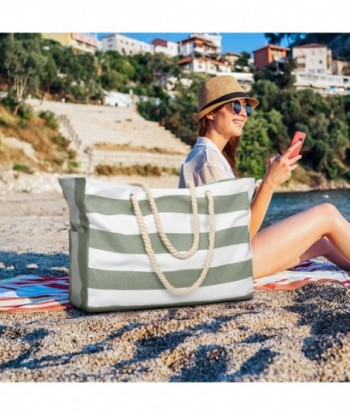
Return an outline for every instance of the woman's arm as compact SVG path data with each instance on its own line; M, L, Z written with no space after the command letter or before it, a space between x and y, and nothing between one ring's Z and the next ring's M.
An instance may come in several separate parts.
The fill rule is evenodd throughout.
M250 228L251 238L252 240L259 230L263 222L274 192L276 188L290 178L293 170L297 168L297 162L302 156L299 155L293 158L289 159L289 155L301 144L297 143L288 149L284 155L277 155L269 160L266 174L257 190L255 195L251 204L251 221Z

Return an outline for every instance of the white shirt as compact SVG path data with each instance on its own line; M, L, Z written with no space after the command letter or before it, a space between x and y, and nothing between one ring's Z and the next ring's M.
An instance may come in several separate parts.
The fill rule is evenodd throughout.
M206 184L230 178L234 178L235 176L228 162L213 141L205 137L198 137L196 141L195 145L186 158L181 168L179 184L179 188L185 188L188 181L192 181L195 186Z

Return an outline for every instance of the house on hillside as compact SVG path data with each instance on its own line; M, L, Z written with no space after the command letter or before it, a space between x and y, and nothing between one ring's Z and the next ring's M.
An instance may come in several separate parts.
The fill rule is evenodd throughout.
M65 47L70 47L77 52L84 52L95 53L99 48L99 43L97 39L92 35L81 33L42 33L43 39L48 39L53 40L59 43Z
M207 38L196 35L190 37L179 42L179 55L183 57L201 57L216 58L220 53L220 47L211 40L207 39Z
M232 67L236 66L235 65L235 64L240 57L240 54L237 54L232 52L228 52L224 54L223 53L222 58L223 58L228 61L229 61Z
M178 63L184 71L198 73L206 73L211 75L226 74L231 72L232 66L226 61L221 61L215 60L211 58L205 57L186 57L181 59Z
M275 62L280 65L284 65L288 59L287 54L290 49L284 47L273 45L267 45L254 51L253 50L254 61L254 65L257 69L261 69L266 67Z
M131 55L147 53L153 53L154 49L153 45L147 43L118 33L114 33L114 34L106 36L102 38L102 49L105 51L115 51L123 55Z
M179 46L177 42L173 42L166 40L158 38L156 38L150 43L153 45L154 49L154 53L164 53L164 54L172 57L177 56L178 56L179 52Z
M343 70L346 66L346 62L342 65L337 60L335 64L332 59L332 51L326 45L320 44L307 44L293 47L292 54L295 61L296 67L293 73L296 79L295 84L296 89L312 88L322 95L350 95L350 76L343 74Z
M304 45L296 46L292 48L292 56L295 61L296 65L296 70L305 73L313 74L332 75L332 51L326 45L320 44L308 44Z
M217 49L219 54L221 54L222 36L218 33L193 33L189 36L191 37L196 36L210 41L216 45Z

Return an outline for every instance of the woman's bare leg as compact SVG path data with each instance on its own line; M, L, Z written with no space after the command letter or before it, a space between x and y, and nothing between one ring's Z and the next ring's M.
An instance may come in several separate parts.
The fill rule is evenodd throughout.
M300 261L301 263L309 259L314 258L318 256L323 256L336 265L345 270L350 270L350 260L346 259L330 242L327 237L323 237L313 245L301 256Z
M318 250L321 238L326 237L330 243L334 248L333 253L338 251L339 258L343 257L346 262L350 260L350 225L332 204L323 204L292 216L265 229L259 232L252 240L253 258L253 266L254 278L258 278L281 271L298 264L303 260L309 259L312 255L316 256L322 254ZM345 261L343 265L347 265Z

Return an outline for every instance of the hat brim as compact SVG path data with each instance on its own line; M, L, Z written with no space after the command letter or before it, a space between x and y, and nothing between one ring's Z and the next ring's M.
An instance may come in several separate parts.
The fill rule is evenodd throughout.
M204 109L194 116L194 120L198 121L206 115L208 114L216 108L218 107L234 101L243 99L247 101L252 107L254 109L258 106L260 102L255 98L247 96L248 97L242 97L234 99L230 99L212 105Z

